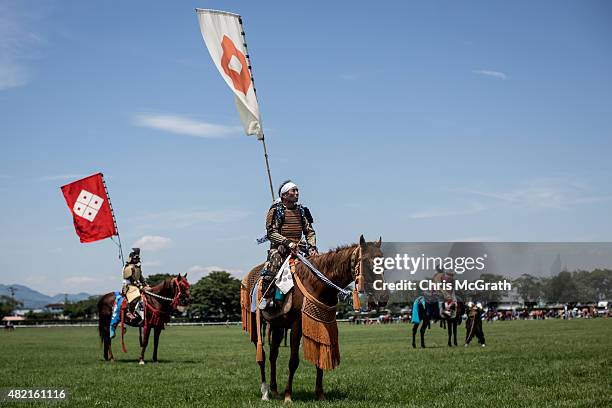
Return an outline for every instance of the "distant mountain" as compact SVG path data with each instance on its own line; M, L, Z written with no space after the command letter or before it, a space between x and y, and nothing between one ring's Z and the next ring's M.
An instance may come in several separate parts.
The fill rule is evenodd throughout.
M49 296L41 293L26 286L17 284L11 285L6 285L0 284L0 295L11 296L9 289L11 287L15 289L15 299L23 303L22 308L29 309L36 309L41 308L48 304L57 303L63 303L66 297L66 294L58 294L53 296ZM80 293L67 295L68 301L74 302L86 299L92 295L82 292Z

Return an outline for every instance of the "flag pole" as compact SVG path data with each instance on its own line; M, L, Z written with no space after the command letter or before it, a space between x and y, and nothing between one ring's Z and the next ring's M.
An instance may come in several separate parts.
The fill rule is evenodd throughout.
M251 80L253 85L253 89L256 97L257 96L255 84L250 57L248 50L243 23L241 16L238 16L238 18L241 30L241 35L243 40L243 44L247 52L246 57L248 64L248 68ZM273 203L275 201L275 197L268 157L267 149L265 141L265 137L263 133L263 127L260 122L262 133L261 140L263 147L265 161L269 184L271 194Z
M120 256L122 267L124 266L125 262L124 263L124 258L121 241L120 237L117 223L116 219L112 205L108 189L102 173L100 173L101 177L104 187L109 203L110 210L112 217L115 229L117 233L118 243L119 248L120 252Z

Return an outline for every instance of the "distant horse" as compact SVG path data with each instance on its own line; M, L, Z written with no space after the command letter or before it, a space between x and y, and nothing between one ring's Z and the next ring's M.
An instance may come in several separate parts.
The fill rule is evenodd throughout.
M317 367L315 393L318 399L324 400L323 381L323 371L335 368L340 362L335 315L338 291L319 278L306 266L300 262L296 264L293 277L296 285L292 290L291 308L287 314L272 319L267 323L271 326L270 365L270 386L266 385L265 356L257 333L263 319L255 312L251 312L251 293L264 264L258 265L250 271L242 282L241 297L243 329L248 331L257 349L257 361L260 367L262 400L268 400L271 392L273 398L278 396L276 376L276 362L285 330L291 328L290 341L289 377L284 393L285 402L292 402L292 385L294 374L299 365L299 346L304 336L304 357ZM382 257L381 241L368 244L362 235L358 244L338 248L327 253L310 257L310 262L337 286L344 288L354 281L360 281L358 286L367 300L368 306L375 304L375 298L383 299L385 294L366 293L367 283L374 280L372 264L374 258Z
M139 359L139 364L144 364L144 354L148 343L151 327L154 331L154 339L153 362L157 362L157 353L159 337L165 325L170 319L171 313L177 310L183 312L186 306L191 303L190 286L185 276L169 277L162 282L152 287L142 291L142 298L145 304L144 319L144 331L138 324L133 327L139 327L139 340L141 348L141 353ZM99 335L103 345L103 355L105 360L115 361L111 348L110 325L115 299L115 293L111 292L102 296L98 303L99 327ZM118 333L123 334L121 328L117 328ZM125 315L125 309L119 312ZM131 325L127 320L126 324Z

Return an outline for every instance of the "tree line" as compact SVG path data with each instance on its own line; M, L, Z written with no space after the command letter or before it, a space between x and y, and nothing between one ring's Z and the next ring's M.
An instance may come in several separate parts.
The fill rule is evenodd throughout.
M190 290L193 301L187 312L187 316L190 320L211 321L232 321L239 320L241 315L240 304L240 280L231 276L227 271L214 271L192 284ZM64 306L63 314L70 319L94 319L97 314L97 304L100 296L96 295L82 301L72 302L67 302ZM13 310L22 305L8 296L0 296L0 318L11 314ZM169 274L154 274L147 277L147 282L150 286L154 286L173 276ZM25 319L52 319L53 315L47 313L39 314L27 313Z
M540 277L528 274L524 274L512 280L500 275L484 273L479 278L486 282L492 283L506 279L512 284L525 305L532 306L539 303L552 304L566 304L591 303L603 300L612 300L612 269L596 269L591 271L564 271L552 277ZM506 291L456 291L457 297L465 301L483 301L487 303L499 303L509 293ZM389 304L408 304L413 302L416 297L422 294L416 291L395 292L391 294Z
M547 278L524 274L511 282L527 306L539 303L589 303L601 300L612 300L612 269L596 269L592 271L564 271L555 276ZM223 271L213 271L191 286L192 303L187 312L188 320L203 321L235 321L240 319L240 280ZM76 302L68 302L64 307L64 315L71 319L93 319L96 315L99 296L93 296L88 299ZM477 301L483 300L489 303L500 302L507 293L499 291L479 292L466 292L456 293L461 299ZM389 303L399 305L411 303L420 293L404 291L391 293ZM21 304L7 296L0 296L0 318L10 313ZM148 285L153 286L172 276L168 274L153 274L147 278ZM487 282L494 282L505 279L502 275L483 274L480 278ZM27 314L26 319L51 319L53 315L41 315ZM338 309L340 313L346 313L351 309L350 305L340 302Z

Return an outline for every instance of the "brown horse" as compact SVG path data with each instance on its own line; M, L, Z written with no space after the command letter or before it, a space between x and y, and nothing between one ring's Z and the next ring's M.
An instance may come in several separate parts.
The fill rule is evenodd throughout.
M185 276L169 277L162 282L142 292L143 300L145 304L144 321L144 337L143 330L139 325L139 338L141 349L139 364L144 364L144 355L148 342L151 329L154 329L154 339L153 362L157 362L157 353L159 337L165 325L170 319L171 313L177 310L182 313L191 302L190 286ZM102 342L104 359L114 361L114 357L111 349L110 326L111 318L115 300L115 293L111 292L102 296L98 303L99 327L99 335ZM117 332L122 334L119 326ZM125 313L122 309L121 313Z
M295 285L290 293L292 304L288 313L268 321L270 328L270 386L266 385L265 356L258 333L258 324L263 323L263 318L258 318L256 313L251 312L251 292L263 267L263 263L252 269L243 280L241 291L241 304L243 308L243 328L251 334L251 340L258 346L257 361L260 367L262 400L268 400L271 392L273 398L278 396L276 376L276 362L285 330L291 328L290 343L289 375L284 394L285 402L292 402L292 385L294 374L299 364L299 349L301 340L304 335L304 357L317 367L315 394L320 400L324 400L323 381L323 371L333 369L340 362L335 315L335 308L338 298L338 291L325 283L306 266L300 262L295 265L294 276ZM310 257L310 262L332 282L343 289L356 279L360 282L359 286L367 297L368 307L377 303L381 303L385 295L366 291L367 283L374 280L373 258L382 257L381 242L367 243L362 235L358 244L338 248L327 253ZM318 306L319 318L313 318L307 309ZM380 274L377 279L383 279Z

